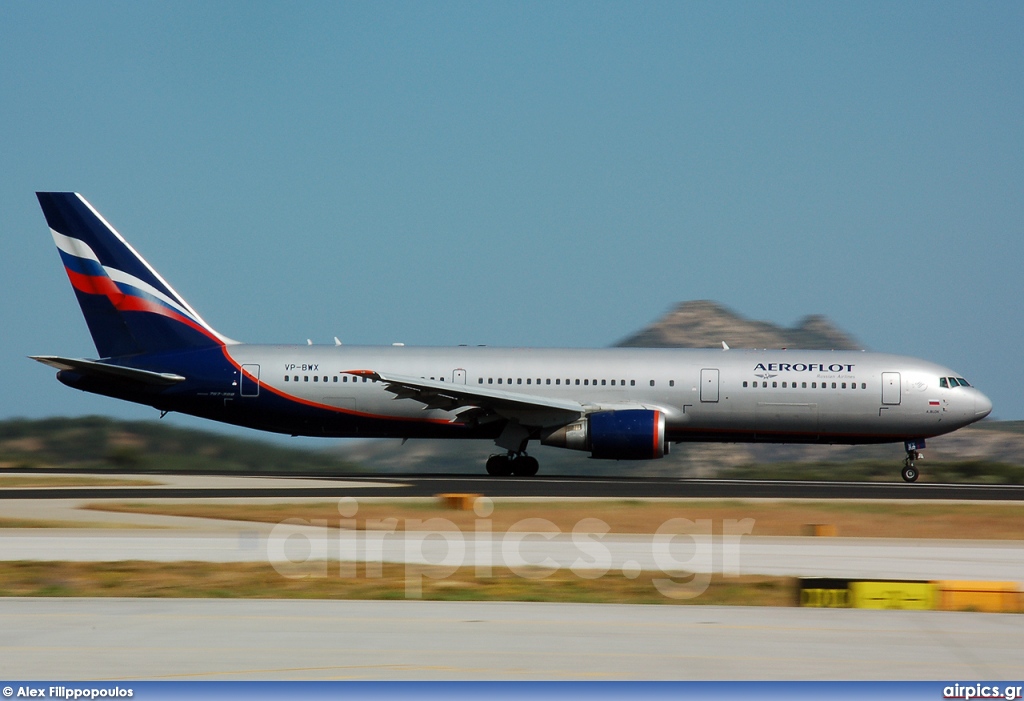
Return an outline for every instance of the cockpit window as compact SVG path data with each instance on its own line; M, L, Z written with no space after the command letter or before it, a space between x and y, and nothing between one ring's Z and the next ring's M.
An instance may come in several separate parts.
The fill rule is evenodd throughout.
M955 388L959 386L968 387L972 387L964 378L948 377L944 377L939 379L939 386L942 388Z

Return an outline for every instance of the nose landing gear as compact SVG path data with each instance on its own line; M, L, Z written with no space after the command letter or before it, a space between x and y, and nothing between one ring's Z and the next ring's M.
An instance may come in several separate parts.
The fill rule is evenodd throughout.
M529 456L524 452L515 452L511 451L506 455L493 455L486 461L486 470L489 475L500 476L514 475L519 476L535 476L539 470L539 463L536 458Z
M916 466L916 461L924 458L919 451L925 447L925 440L919 440L917 441L905 441L906 456L901 474L904 481L910 483L914 482L918 479L919 471Z

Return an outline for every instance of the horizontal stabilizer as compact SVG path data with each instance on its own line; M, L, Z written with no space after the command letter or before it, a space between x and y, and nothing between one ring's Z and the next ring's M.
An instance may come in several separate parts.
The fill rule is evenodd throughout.
M184 381L185 377L170 373L161 373L115 365L84 359L65 358L56 356L29 356L30 358L59 370L67 370L79 373L83 375L115 380L136 382L147 385L168 386Z

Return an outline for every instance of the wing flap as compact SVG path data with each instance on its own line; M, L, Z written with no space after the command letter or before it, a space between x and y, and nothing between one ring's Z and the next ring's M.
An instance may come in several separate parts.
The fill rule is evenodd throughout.
M436 409L457 413L454 422L463 423L481 423L498 418L511 419L528 426L559 426L577 419L585 413L585 407L577 402L480 387L424 379L415 377L382 373L370 370L351 370L348 374L366 377L384 384L387 391L395 395L395 399L409 399L422 403L425 410Z

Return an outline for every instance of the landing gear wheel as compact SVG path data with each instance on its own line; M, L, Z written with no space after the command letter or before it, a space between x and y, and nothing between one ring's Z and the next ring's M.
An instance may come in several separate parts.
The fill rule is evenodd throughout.
M909 483L914 482L918 479L919 473L916 467L912 464L904 466L902 470L902 477L904 481Z
M486 463L486 470L489 475L498 476L507 476L512 474L512 462L507 456L501 455L494 455L489 457Z
M521 455L511 462L512 474L519 476L532 476L537 474L539 470L539 463L536 458L531 457L527 455Z

